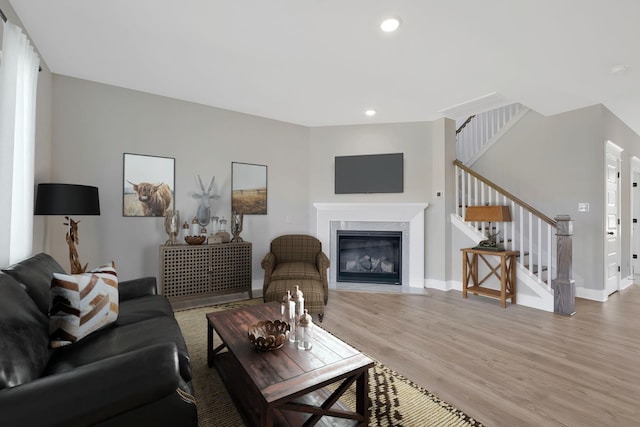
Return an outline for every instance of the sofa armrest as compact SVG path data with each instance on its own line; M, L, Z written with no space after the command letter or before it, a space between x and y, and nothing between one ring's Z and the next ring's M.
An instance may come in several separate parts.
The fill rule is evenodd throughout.
M16 387L0 390L0 410L3 425L28 426L42 425L59 426L84 426L96 423L176 392L179 380L178 353L174 343L162 343L119 355L80 367L68 372L47 376Z
M122 301L140 297L150 295L157 295L157 282L155 277L149 276L120 282L118 285L119 299Z
M328 288L328 283L327 270L330 266L330 260L324 252L319 252L316 258L316 265L320 274L323 286L324 292L324 301L325 305L327 304L329 291Z
M261 263L261 265L264 270L263 296L265 295L269 284L271 280L271 275L275 267L276 259L275 254L271 252L266 254Z

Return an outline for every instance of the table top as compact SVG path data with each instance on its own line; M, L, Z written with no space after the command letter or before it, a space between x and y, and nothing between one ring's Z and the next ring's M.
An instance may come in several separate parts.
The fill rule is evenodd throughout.
M506 250L499 250L483 249L476 247L471 248L462 248L461 251L465 253L471 253L491 255L504 256L513 256L518 254L518 251Z
M299 350L297 344L287 340L281 349L270 351L262 351L255 349L248 339L247 331L250 326L261 320L275 320L280 318L280 304L276 302L262 304L206 314L209 323L214 329L259 391L267 403L274 402L324 386L346 377L358 370L367 369L373 366L373 360L331 334L314 324L313 348L309 350Z

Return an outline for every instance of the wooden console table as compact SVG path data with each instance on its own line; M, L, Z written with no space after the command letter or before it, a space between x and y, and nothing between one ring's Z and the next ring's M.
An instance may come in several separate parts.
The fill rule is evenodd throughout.
M463 298L467 298L467 293L470 292L476 295L482 295L500 299L502 308L506 308L506 300L510 298L512 304L516 304L516 258L519 252L513 251L496 251L471 248L466 248L461 250L463 259L463 281L462 288ZM498 277L500 284L500 290L483 287L480 286L493 276ZM479 276L478 259L482 259L485 265L489 268L489 272L480 280ZM492 262L496 256L499 258L499 263Z
M183 307L195 306L202 303L204 298L237 293L248 293L249 298L252 298L252 246L248 241L239 243L226 243L210 245L186 245L160 246L160 275L161 293L169 298L172 304L179 304Z

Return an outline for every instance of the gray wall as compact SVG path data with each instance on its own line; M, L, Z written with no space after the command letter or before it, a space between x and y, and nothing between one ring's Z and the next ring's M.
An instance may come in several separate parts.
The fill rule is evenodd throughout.
M122 153L135 153L176 158L176 204L183 221L193 217L198 203L190 197L196 189L195 176L200 173L205 181L216 175L216 190L222 197L214 203L213 212L230 217L230 165L234 161L268 165L268 216L246 216L243 237L254 244L254 287L258 287L263 276L260 261L273 237L281 233L313 232L316 224L312 202L395 202L431 201L432 161L432 123L416 123L308 128L219 109L62 76L54 76L54 181L80 183L99 186L102 206L101 217L81 217L79 250L82 261L94 265L114 259L123 278L158 274L158 247L166 238L161 218L128 218L122 216ZM335 195L333 185L333 164L335 155L390 153L405 152L405 192L396 194ZM66 266L66 246L63 242L64 228L54 223L51 231L55 244L51 253Z
M622 156L621 183L622 213L621 217L622 259L622 278L630 274L629 257L629 232L626 228L629 223L629 160L631 155L638 155L640 138L602 105L597 105L549 117L530 112L508 132L500 142L492 147L487 155L473 165L475 169L551 217L561 214L570 214L574 220L573 257L573 274L577 286L592 290L604 290L604 240L603 235L604 213L604 157L606 140L610 140L625 149ZM578 202L589 202L590 213L578 212Z
M433 205L435 195L433 191L434 173L440 173L440 167L434 172L432 165L434 158L434 146L441 144L438 134L434 139L434 127L436 122L417 122L413 123L343 126L311 128L310 133L310 182L309 193L311 202L332 203L359 203L426 202ZM369 154L396 153L404 153L404 193L366 194L334 194L334 160L335 156ZM436 222L425 219L425 234L429 243L425 248L425 260L430 259L429 254L442 254L443 258L438 265L442 265L445 261L441 246L446 242L442 239L429 239L430 231L428 225ZM315 209L310 205L311 231L316 230ZM427 263L425 263L425 279L438 271L429 271ZM425 218L429 215L431 208L427 208Z
M158 274L158 246L166 240L162 219L122 217L122 170L123 152L176 158L176 205L184 222L194 216L198 202L190 197L196 189L195 175L200 174L206 182L212 175L216 176L216 191L222 197L214 202L213 213L230 217L231 161L268 165L268 215L245 216L243 237L254 244L254 287L259 287L263 275L259 264L272 238L282 233L309 232L315 231L315 213L312 202L430 201L432 173L432 123L418 123L308 128L87 81L56 75L54 79L54 130L53 181L97 185L100 189L102 216L81 218L79 251L82 261L94 266L114 259L123 278ZM405 192L397 194L335 195L333 187L333 164L335 155L388 153L405 152ZM52 253L65 267L68 263L63 228L59 219L51 227Z
M455 121L448 119L441 119L434 122L432 128L433 147L431 159L426 166L432 176L432 186L428 189L430 204L425 216L425 260L426 282L427 286L442 289L448 289L450 280L459 281L461 276L451 276L451 262L459 263L458 257L447 256L452 252L452 247L456 250L461 246L453 246L452 231L450 216L455 210L455 181L453 163L456 157L455 142Z
M423 202L429 200L431 184L430 164L432 145L432 123L428 122L412 123L341 126L310 128L309 170L310 180L309 195L312 202ZM368 194L334 194L334 156L367 154L398 153L404 153L404 193Z
M531 111L512 128L499 143L493 146L488 154L474 164L473 168L553 219L557 214L570 214L574 221L573 256L573 275L577 286L593 289L603 289L603 227L604 141L602 130L602 111L599 105L549 117L545 117ZM577 210L579 202L590 202L590 212L582 213Z
M259 287L262 276L260 261L268 249L268 242L278 234L294 231L304 232L309 229L308 218L309 195L308 150L309 130L304 127L82 80L56 75L53 81L53 181L99 186L102 211L100 217L81 217L79 227L80 243L78 247L81 261L93 266L114 260L122 279L159 274L159 246L167 239L162 218L122 217L123 152L175 158L175 207L180 211L182 222L194 218L198 202L191 195L198 190L196 177L199 173L207 185L212 176L216 177L214 191L222 197L213 202L212 212L228 219L231 212L231 162L240 162L268 165L268 215L245 216L243 238L253 243L253 259L254 287ZM67 268L67 250L60 218L51 226L52 254ZM292 223L285 223L288 215Z

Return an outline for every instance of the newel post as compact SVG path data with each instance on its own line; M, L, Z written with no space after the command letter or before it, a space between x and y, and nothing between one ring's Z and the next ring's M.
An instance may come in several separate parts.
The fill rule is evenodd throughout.
M572 277L572 247L573 221L569 215L559 215L554 218L557 222L557 277L552 282L552 288L554 291L554 313L565 315L571 315L575 314L575 283Z

